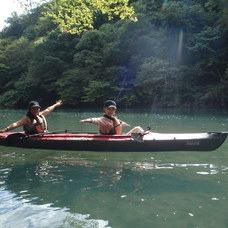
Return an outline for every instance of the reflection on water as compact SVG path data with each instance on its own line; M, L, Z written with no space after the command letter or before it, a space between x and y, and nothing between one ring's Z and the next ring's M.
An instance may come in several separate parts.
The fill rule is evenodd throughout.
M186 218L205 213L199 210L205 208L212 210L214 206L224 208L227 202L227 194L225 189L220 187L224 182L228 166L204 163L191 164L167 162L157 159L149 154L144 154L148 158L141 161L116 159L111 161L108 156L102 155L102 160L88 159L80 154L72 156L66 154L62 156L48 156L40 159L38 163L14 165L10 168L1 168L0 173L1 186L0 191L0 226L9 227L49 227L71 227L124 227L127 218L127 223L134 227L134 224L141 225L135 220L135 216L144 219L144 228L163 222L175 223L177 218L186 226ZM23 156L19 153L18 157L23 161ZM194 202L190 202L192 198L199 198ZM216 206L211 202L221 202ZM202 180L201 175L209 177ZM7 154L3 155L7 158L11 156ZM212 180L211 176L219 176Z
M69 213L66 208L61 208L55 207L50 204L34 205L28 200L24 199L22 194L19 198L18 196L8 191L7 192L4 188L0 188L1 203L0 206L0 226L5 228L18 227L89 227L108 227L108 221L89 219L89 215L84 215L75 213L73 214Z

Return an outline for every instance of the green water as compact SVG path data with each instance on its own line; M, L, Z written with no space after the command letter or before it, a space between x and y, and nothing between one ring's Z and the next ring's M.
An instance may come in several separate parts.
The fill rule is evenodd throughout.
M138 227L147 228L156 227L197 227L202 228L217 227L222 228L228 227L228 139L222 146L214 152L175 152L143 153L66 151L27 149L0 146L0 227L80 227L111 227L115 228ZM163 132L191 132L228 131L228 118L226 112L221 113L212 111L202 112L195 112L171 110L167 112L136 111L129 110L119 113L120 118L133 126L138 125L145 127L150 126L154 131ZM48 116L49 130L56 130L66 129L88 131L96 131L96 125L77 123L80 119L97 116L101 113L90 111L70 110L66 111L58 111ZM0 129L24 115L26 110L0 110Z

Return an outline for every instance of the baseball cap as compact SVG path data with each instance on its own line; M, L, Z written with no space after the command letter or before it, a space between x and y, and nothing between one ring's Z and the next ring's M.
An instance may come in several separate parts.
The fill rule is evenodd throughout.
M41 108L41 107L37 101L33 101L29 102L28 108L31 109L36 107Z
M104 102L104 107L107 108L111 108L112 107L116 109L117 107L115 101L111 100L108 100Z

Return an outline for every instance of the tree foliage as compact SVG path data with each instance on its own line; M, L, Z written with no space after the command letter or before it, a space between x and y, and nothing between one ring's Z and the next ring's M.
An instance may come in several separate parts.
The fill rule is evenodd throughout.
M122 1L112 1L74 1L63 9L67 12L63 16L71 20L71 14L67 7L78 9L83 5L89 12L81 10L83 20L80 26L73 20L69 23L63 22L71 29L66 32L61 32L56 24L43 12L52 5L43 4L20 16L14 14L7 20L9 25L0 32L0 105L6 107L25 107L29 100L37 99L44 105L49 104L59 98L63 99L66 107L94 106L102 102L106 99L114 99L124 105L133 106L149 106L154 105L162 107L197 107L201 106L214 107L228 107L228 65L227 61L228 51L226 42L228 37L227 14L225 14L225 1L219 0L168 1L156 0L148 1L144 0ZM127 9L135 10L138 21L133 23L130 19L118 20L121 12L125 13L125 7L119 7L126 3ZM51 1L50 4L58 3L62 7L71 1ZM94 28L83 25L85 18L91 20L91 24ZM81 28L81 34L72 34L68 31ZM49 8L49 12L57 13L56 8ZM134 16L129 14L127 17Z
M68 32L72 34L78 34L85 31L89 29L94 29L94 22L97 16L101 13L107 16L110 21L117 17L121 19L129 18L134 21L137 21L136 17L134 17L134 11L133 7L127 5L129 0L92 0L94 1L88 0L52 0L47 3L46 10L45 14L50 17L51 17L54 22L59 26L61 32Z

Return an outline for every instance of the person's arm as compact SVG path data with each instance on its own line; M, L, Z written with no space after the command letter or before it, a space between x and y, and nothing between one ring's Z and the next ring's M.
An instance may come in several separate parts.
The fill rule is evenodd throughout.
M92 119L90 118L82 120L78 121L81 123L92 123Z
M122 123L121 121L122 126L127 127L132 125L128 124L127 123L122 121Z
M47 115L51 112L57 107L59 107L63 104L62 100L58 100L60 101L57 101L54 105L50 106L44 110L40 112L40 115L46 116Z
M11 130L25 125L29 123L29 121L30 121L28 117L23 117L22 119L16 122L11 124L5 128L0 130L0 133L6 132Z

